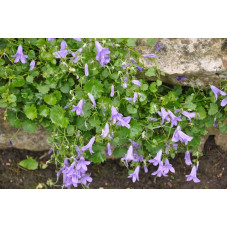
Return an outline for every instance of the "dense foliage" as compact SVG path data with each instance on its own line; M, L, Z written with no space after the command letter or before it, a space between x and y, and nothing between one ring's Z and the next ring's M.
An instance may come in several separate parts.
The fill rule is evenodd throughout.
M208 127L218 127L220 131L227 132L227 126L224 122L227 109L226 105L227 101L225 90L220 90L213 86L209 89L183 88L179 86L168 86L162 84L161 77L165 75L159 69L155 59L155 53L162 50L162 46L153 39L148 39L148 45L155 47L155 52L142 56L134 50L137 39L55 39L34 38L30 39L0 39L0 106L4 111L4 116L12 126L31 133L36 131L39 124L52 134L47 141L52 144L50 163L54 162L60 170L57 175L63 174L63 185L68 188L81 184L87 187L92 180L92 175L87 174L87 165L105 161L107 156L113 155L122 159L129 171L129 175L134 182L139 179L139 171L143 168L146 173L150 164L157 166L157 171L151 174L160 177L175 171L170 163L177 153L184 152L186 165L192 165L192 172L186 176L189 181L200 182L196 175L199 163L199 158L203 154L198 150L202 134L206 136ZM154 67L144 70L143 61L145 57L154 62ZM146 77L153 77L155 82L147 82ZM180 82L187 79L179 76L175 78Z

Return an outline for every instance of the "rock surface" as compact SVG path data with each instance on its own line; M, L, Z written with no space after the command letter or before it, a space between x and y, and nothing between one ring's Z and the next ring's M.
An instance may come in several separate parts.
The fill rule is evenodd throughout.
M174 78L177 76L183 76L188 79L180 84L186 86L201 87L208 87L209 85L213 85L219 87L221 82L227 78L227 39L215 38L216 39L208 38L186 38L188 39L181 38L173 39L165 38L163 39L158 39L158 42L164 47L157 53L157 57L156 57L158 65L161 71L165 72L166 76L161 78L164 82L172 84L179 84L179 82ZM141 54L151 54L155 52L156 47L151 47L147 45L146 39L139 39L137 49ZM141 58L141 62L142 60L147 68L155 65L152 60L148 58Z

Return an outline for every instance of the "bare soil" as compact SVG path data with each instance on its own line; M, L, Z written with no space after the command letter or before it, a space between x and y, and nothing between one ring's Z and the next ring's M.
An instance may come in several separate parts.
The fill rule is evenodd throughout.
M148 174L144 172L142 168L140 172L140 181L132 184L132 180L127 178L128 176L128 171L119 160L109 160L104 163L98 164L92 164L89 168L89 170L92 174L93 181L88 188L95 189L101 188L108 189L124 189L128 188L137 189L205 189L203 188L212 189L227 189L227 152L223 152L220 148L215 145L212 135L207 142L204 149L204 155L200 160L199 170L197 176L202 181L196 185L195 183L186 181L185 174L189 174L191 169L184 164L184 155L178 155L171 163L174 167L176 171L175 175L170 173L168 178L163 177L161 178L151 176L151 173L157 169L157 167L150 167ZM0 152L0 189L19 189L42 188L61 188L62 181L61 177L57 183L58 184L52 185L52 182L56 182L56 170L54 165L50 165L45 169L39 169L32 171L26 170L18 165L19 162L27 158L27 156L31 156L41 163L45 163L49 157L41 157L47 152L31 152L12 149L2 150Z

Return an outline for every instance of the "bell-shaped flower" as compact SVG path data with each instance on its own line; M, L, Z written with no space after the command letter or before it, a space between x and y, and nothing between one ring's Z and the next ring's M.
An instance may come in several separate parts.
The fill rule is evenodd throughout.
M132 83L140 87L141 86L141 82L138 80L132 80Z
M138 65L136 66L139 72L142 72L143 68L144 67L142 67Z
M126 162L130 161L134 161L135 158L134 157L133 150L133 146L131 145L128 150L126 155L122 158L120 159L124 161L125 159Z
M104 129L102 131L101 137L104 138L108 136L109 132L109 125L110 124L106 123Z
M132 174L129 175L128 178L132 178L133 184L136 180L139 181L139 176L140 166L137 166Z
M185 159L184 157L186 165L189 165L187 166L192 165L191 158L190 157L190 153L191 152L187 151L185 153Z
M88 64L85 64L85 76L88 76L89 75Z
M191 118L195 118L196 117L196 113L195 112L191 112L183 111L182 114L189 119L190 123L191 122Z
M80 179L79 182L80 183L86 186L88 181L90 183L91 183L93 179L89 176L91 175L83 174Z
M111 107L112 114L110 120L114 121L113 122L113 124L115 124L117 120L121 119L123 115L119 113L118 112L114 106Z
M70 54L75 58L71 59L73 60L73 63L77 63L79 59L77 55L79 54L77 53L82 53L82 48L80 48L75 52Z
M215 86L211 86L211 89L215 96L216 100L217 100L219 94L223 96L226 96L227 94L223 91L222 91L216 87Z
M131 101L133 101L135 103L138 97L138 93L136 92L135 91L134 96L133 98L129 97L126 97L126 100Z
M165 176L165 177L169 176L164 172L165 169L163 165L163 162L160 162L159 165L158 169L156 170L158 171L153 172L152 175L157 175L157 177Z
M81 150L84 151L88 150L88 148L91 154L95 153L94 152L92 149L92 146L95 141L95 137L92 137L87 145L82 147Z
M191 141L193 138L193 137L187 135L181 131L181 127L179 126L178 126L175 131L172 138L172 141L175 142L182 141L180 142L185 143L186 146L190 140Z
M221 101L221 106L223 107L227 105L227 97L225 98Z
M17 53L16 54L11 56L12 57L14 57L15 58L14 63L18 63L16 62L21 61L21 63L25 64L27 62L26 59L28 56L23 54L23 50L22 45L19 45L17 51Z
M201 181L197 178L196 174L197 170L196 166L193 166L190 174L188 175L186 175L187 181L189 181L193 180L195 182L193 183L198 183Z
M30 64L30 68L29 71L32 71L34 69L35 65L35 61L33 59Z
M98 60L101 66L105 66L104 65L109 63L110 61L109 53L110 54L109 48L103 48L99 42L97 40L95 43L97 51L96 60Z
M73 109L71 110L73 113L75 110L77 115L82 115L80 114L84 115L84 113L82 108L84 103L85 103L83 99L81 100L80 100L77 106L73 105Z
M127 83L123 83L123 85L122 85L124 89L127 88L128 84L127 86Z
M169 110L168 109L168 113L171 120L171 127L176 126L177 126L177 122L180 121L181 121L183 120L179 117L181 116L177 117Z
M156 51L158 52L165 46L162 45L158 42L156 44Z
M54 38L48 38L48 41L54 41L56 39Z
M161 150L157 153L156 157L150 160L148 160L148 162L153 163L154 166L156 166L160 163L161 163L162 154L162 150Z
M136 151L139 150L141 150L141 145L138 143L130 139L129 141L132 143L133 147Z
M81 41L81 38L72 38L75 40L79 42Z
M111 89L110 97L113 97L114 95L114 84L113 86L112 84Z
M127 117L123 117L118 119L117 125L121 126L126 127L129 129L130 127L129 123L131 119L131 117L129 116Z
M163 168L164 173L167 174L168 174L169 170L170 171L173 173L175 173L175 170L172 166L172 164L170 164L168 159L166 159L165 162L165 166Z
M88 92L88 96L91 101L93 104L92 108L93 106L93 108L96 107L96 103L93 95L89 93Z
M157 121L157 118L149 117L149 120L153 121Z
M54 52L55 59L56 58L65 58L68 53L68 52L67 48L66 50L67 44L64 40L61 42L61 46L60 51Z
M217 118L214 118L213 127L217 127L218 125L216 119Z
M78 155L77 158L81 156L83 153L80 149L78 145L75 145L76 151Z
M107 146L106 155L107 153L109 157L110 156L112 155L112 152L110 143L108 143Z
M161 110L161 114L159 111L159 114L162 118L161 124L165 123L164 122L164 120L170 121L169 114L162 106Z
M83 156L81 157L80 158L80 159L77 164L76 167L77 170L84 169L82 170L87 171L87 164L88 166L91 162L90 161L86 161Z
M148 57L149 58L155 58L157 56L154 54L146 54L142 56L146 58Z
M146 165L144 165L144 172L147 173L148 171L148 169Z
M180 82L183 82L187 80L187 77L181 76L176 76L175 79L176 80Z

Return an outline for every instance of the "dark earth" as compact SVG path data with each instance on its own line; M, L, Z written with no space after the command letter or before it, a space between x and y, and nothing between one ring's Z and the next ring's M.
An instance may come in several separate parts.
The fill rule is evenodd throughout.
M227 152L223 152L220 148L215 145L214 141L214 137L210 136L204 147L204 155L200 159L199 169L197 175L201 182L197 184L186 181L185 175L190 173L191 168L185 165L184 160L184 155L178 155L171 163L174 167L176 171L175 175L170 173L168 178L163 177L161 178L151 176L151 173L155 171L158 167L150 167L149 172L145 174L142 168L139 175L140 181L133 184L131 179L128 179L128 171L119 160L109 160L104 163L91 165L89 170L92 174L93 181L88 188L95 189L103 188L106 189L185 189L227 189ZM17 150L12 148L10 149L0 151L0 189L19 189L42 188L61 188L62 181L61 177L56 184L56 170L54 165L50 165L45 169L40 169L32 171L24 169L18 165L19 162L31 156L41 163L45 163L49 157L47 152L33 152Z

